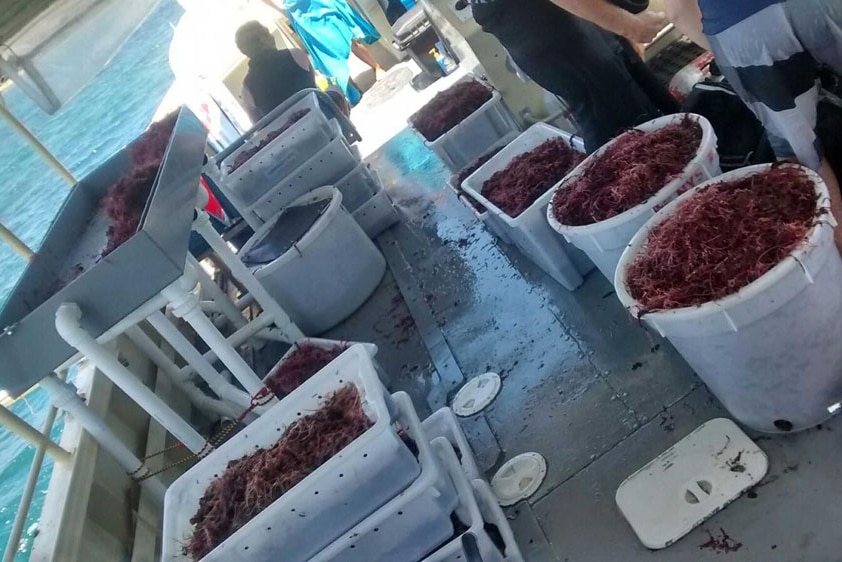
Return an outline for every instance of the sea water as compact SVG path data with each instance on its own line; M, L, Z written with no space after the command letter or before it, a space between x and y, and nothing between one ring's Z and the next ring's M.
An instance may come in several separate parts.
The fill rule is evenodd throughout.
M2 95L8 107L50 150L78 178L83 177L111 155L139 135L147 126L173 80L167 59L174 26L183 12L177 0L163 0L106 68L82 91L54 115L47 115L14 87ZM70 189L25 143L0 120L0 220L33 249L37 249ZM6 545L35 449L0 427L0 545ZM17 560L27 561L53 463L48 460L41 475ZM0 306L4 303L25 266L25 262L4 245L0 243ZM49 403L45 392L36 390L14 404L11 410L39 429L46 416ZM58 438L62 426L58 423L53 432L53 439Z

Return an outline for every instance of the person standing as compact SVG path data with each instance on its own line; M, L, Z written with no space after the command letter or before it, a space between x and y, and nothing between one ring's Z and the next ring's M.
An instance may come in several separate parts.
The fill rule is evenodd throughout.
M563 99L569 106L584 139L587 151L593 152L624 129L667 113L677 112L680 106L645 66L632 44L650 42L666 23L664 16L647 11L634 15L604 0L469 0L476 20L483 30L495 36L507 50L517 65L540 86Z
M351 79L348 61L352 52L375 71L376 76L380 77L384 72L366 45L374 43L381 37L372 24L349 5L346 0L263 0L263 2L281 12L287 19L295 35L301 42L303 47L310 55L314 69L341 89L352 106L359 102L362 95Z
M249 60L247 73L243 83L243 96L244 106L251 119L256 122L295 93L308 88L315 88L315 76L305 53L299 49L278 50L273 37L267 28L256 21L250 21L241 26L235 34L235 42L238 48Z
M842 76L842 0L699 0L704 32L723 76L764 125L776 156L783 160L795 160L819 173L827 184L830 191L833 215L842 222L842 196L836 174L824 157L822 146L817 134L817 108L820 96L819 65L825 65ZM835 229L836 245L842 248L842 229ZM697 0L682 0L687 5Z

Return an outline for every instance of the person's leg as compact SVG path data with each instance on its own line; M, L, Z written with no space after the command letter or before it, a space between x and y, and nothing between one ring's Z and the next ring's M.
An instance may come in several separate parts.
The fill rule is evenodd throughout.
M678 30L692 41L706 50L710 50L710 46L707 38L704 34L702 28L702 15L697 0L665 0L665 10L667 17L675 26Z
M354 55L356 56L372 69L375 71L376 78L380 78L385 74L385 70L379 65L370 49L363 43L357 40L353 40L351 44L351 49Z
M774 4L726 30L709 38L712 50L723 74L735 91L758 117L768 132L777 156L781 158L794 158L817 172L821 166L821 148L816 134L818 94L816 63L797 38L791 26L783 4Z

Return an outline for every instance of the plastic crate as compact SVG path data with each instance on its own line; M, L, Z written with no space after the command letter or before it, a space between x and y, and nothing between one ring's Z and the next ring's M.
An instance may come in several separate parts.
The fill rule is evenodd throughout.
M228 463L260 448L273 446L291 423L317 409L330 393L345 385L352 384L360 390L365 411L375 424L371 428L260 513L201 560L208 562L237 560L274 561L281 552L286 562L303 562L400 493L416 480L421 471L421 465L401 438L393 422L398 419L415 441L424 440L414 412L407 412L400 401L394 402L377 377L371 357L365 347L358 345L352 348L179 478L167 491L164 510L163 557L164 562L189 560L182 552L182 546L192 534L193 527L190 522L209 483L223 473Z
M535 148L547 140L561 138L577 151L584 152L582 139L543 123L537 123L524 132L462 183L462 188L492 214L508 232L509 239L541 269L571 292L584 282L582 276L595 267L584 254L561 238L550 226L546 218L546 208L554 192L555 186L549 189L517 217L510 217L481 194L484 183L496 172L505 169L514 158Z
M222 179L228 190L240 201L246 205L252 204L276 184L280 182L310 158L312 154L323 148L333 139L341 136L341 130L338 124L327 120L323 113L317 110L311 112L270 142L235 170L228 171L238 155L253 148L272 132L284 124L271 125L262 130L258 135L248 141L222 163L221 173Z
M349 212L353 213L376 195L380 188L380 186L374 172L363 162L359 162L354 168L343 177L336 182L335 186L343 195L343 205Z
M452 410L448 407L444 407L435 412L422 422L422 427L428 439L432 440L439 437L447 439L453 447L467 477L472 480L482 478L482 474L478 467L475 456L461 427L458 420Z
M461 500L469 512L468 521L462 521L470 527L467 531L426 558L421 562L466 562L473 559L466 547L466 539L470 534L483 562L523 562L524 560L507 519L488 484L482 480L473 480L467 488L468 492L462 493L468 482L457 482ZM496 527L502 540L502 550L492 539L488 531L488 526Z
M436 153L452 171L460 170L488 151L488 149L512 132L520 131L519 126L498 92L486 84L492 90L492 97L473 113L443 135L434 141L428 141L420 133L416 132L426 146ZM485 84L482 80L470 74L456 82L458 83L474 80ZM411 128L413 119L411 116L410 123Z
M438 438L428 445L419 443L422 474L410 487L361 523L350 530L310 561L313 562L379 562L416 561L433 551L453 535L454 527L450 516L459 503L452 476L445 467L459 464L447 439ZM407 403L411 399L404 393L398 393L393 396L397 403ZM452 462L443 464L442 459L449 455Z
M359 159L349 146L341 135L337 135L334 139L271 189L253 205L249 208L249 212L253 212L261 222L267 222L301 196L314 189L322 186L333 185L354 169L359 163Z
M372 170L371 173L378 188L374 196L353 212L353 217L370 238L373 239L380 235L382 232L396 223L400 220L400 216L391 199L384 187L379 175L376 171Z

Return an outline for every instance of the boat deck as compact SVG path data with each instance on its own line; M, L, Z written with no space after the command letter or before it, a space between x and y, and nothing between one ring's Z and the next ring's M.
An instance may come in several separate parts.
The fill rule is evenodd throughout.
M483 413L463 423L482 466L490 474L508 457L534 450L545 456L549 467L547 479L535 495L509 512L527 561L642 560L842 560L842 508L836 498L842 478L842 449L837 444L842 425L835 419L815 429L788 436L751 435L770 458L769 474L759 485L672 546L654 553L641 545L613 502L617 486L628 476L706 421L728 414L668 342L647 332L627 315L614 294L610 283L595 270L575 293L568 292L533 265L518 251L493 238L445 185L449 175L443 164L406 128L370 154L367 160L380 174L404 219L377 240L391 266L377 291L359 311L324 337L374 342L381 348L377 358L391 377L391 389L409 391L420 411L438 408L461 380L492 369L503 377L503 389L495 402Z

